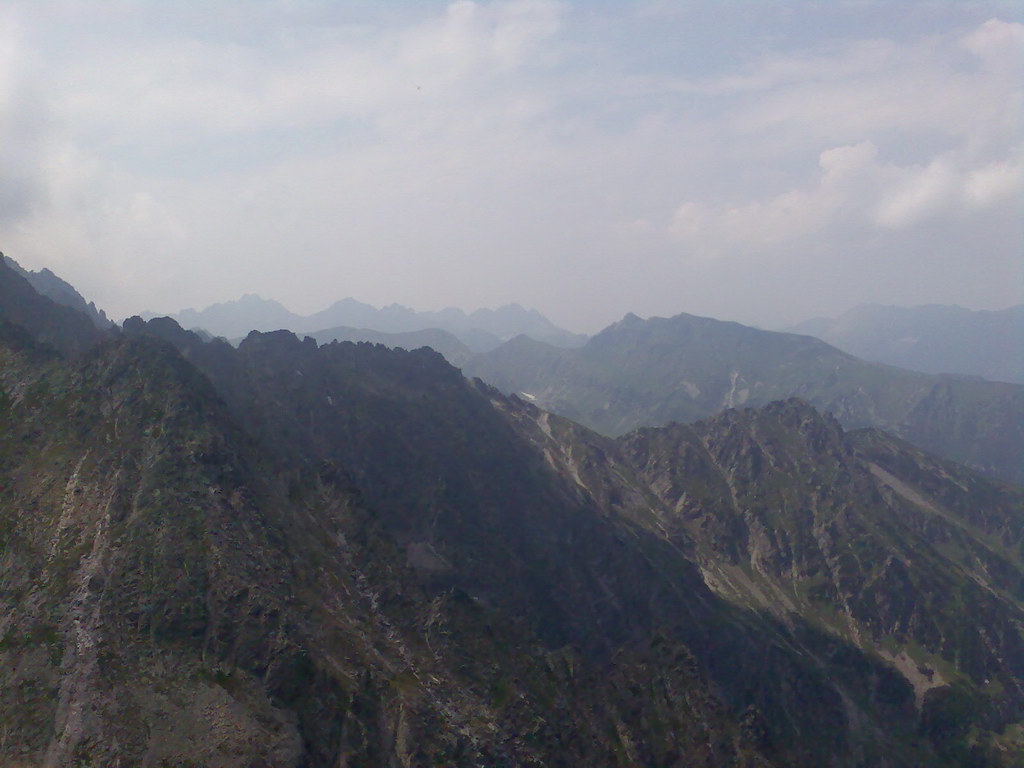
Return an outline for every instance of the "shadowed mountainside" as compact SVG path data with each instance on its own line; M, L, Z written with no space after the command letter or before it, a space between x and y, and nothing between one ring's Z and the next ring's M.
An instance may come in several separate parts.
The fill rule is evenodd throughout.
M46 268L36 271L25 270L14 260L0 253L0 261L29 282L36 292L59 304L69 307L85 314L99 330L108 330L114 325L102 310L98 310L93 302L88 302L68 283Z
M409 491L366 483L380 501L368 501L346 473L324 457L293 463L288 451L265 455L259 443L241 432L208 381L170 347L149 337L106 342L73 365L16 342L3 346L2 475L3 596L0 601L4 759L49 765L171 764L268 765L628 765L639 761L670 765L697 754L710 765L760 765L754 745L709 691L686 647L675 636L647 630L624 644L621 630L579 649L555 639L589 620L614 622L614 610L568 610L573 579L592 582L576 560L541 555L589 535L585 505L562 490L554 475L538 484L550 497L536 502L556 517L530 542L486 535L485 526L518 528L514 518L475 521L442 504L433 510L433 524L447 538L425 539L429 508L403 520L387 498ZM525 582L498 600L497 567L519 571ZM612 525L591 535L591 557L611 546ZM633 590L651 589L649 567L633 574ZM608 642L621 647L620 660L608 668ZM550 589L555 572L563 575L565 591Z
M101 333L92 322L82 322L89 319L84 313L56 302L38 293L23 275L23 270L13 268L7 258L0 259L0 317L15 325L23 328L35 339L68 355L81 354L101 338Z

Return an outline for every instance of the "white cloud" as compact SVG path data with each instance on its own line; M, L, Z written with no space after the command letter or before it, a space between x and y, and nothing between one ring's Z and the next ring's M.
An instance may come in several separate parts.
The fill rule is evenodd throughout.
M832 148L820 153L816 178L809 186L788 190L769 198L741 203L710 206L694 202L684 203L677 209L669 226L670 233L685 243L692 255L717 257L734 255L739 250L790 243L823 230L847 207L856 202L865 177L872 175L876 167L877 148L871 141L858 144Z
M591 23L583 5L537 1L460 2L442 6L388 6L372 12L325 3L106 4L102 15L88 3L20 4L0 34L0 247L31 266L52 265L114 313L205 304L248 291L266 293L308 312L348 293L379 304L398 300L419 306L525 301L570 324L593 327L625 311L730 313L729 276L826 252L822 275L868 240L880 251L938 253L928 227L953 222L964 238L987 237L1005 262L1010 239L1005 210L1021 189L1021 74L1009 63L1024 50L1020 25L980 17L972 27L906 37L824 40L746 55L703 69L677 63L678 50L655 42L660 27L608 44L618 21L661 26L678 22L624 6L601 11L619 18ZM948 259L949 285L965 271ZM706 270L703 286L688 281L694 270ZM892 270L892 285L912 285ZM634 55L627 65L616 44Z
M1024 44L1024 25L992 18L961 38L960 45L990 65L1000 68L1018 68L1020 64L1020 54Z
M958 175L947 157L937 157L922 168L903 169L901 180L883 192L875 217L878 223L885 227L898 228L919 222L946 209L957 200Z
M131 142L143 143L156 137L189 139L328 125L345 119L377 121L378 125L426 114L434 117L439 108L482 99L500 77L530 65L542 44L558 30L559 6L534 0L490 6L460 0L449 5L442 15L403 27L369 28L338 24L330 35L323 30L297 30L258 46L225 39L201 40L193 38L141 39L76 63L73 86L65 96L66 119L89 130L112 129Z
M724 79L725 87L752 91L731 114L733 130L747 141L767 147L795 156L830 138L857 138L857 142L820 151L817 171L794 186L758 198L709 204L689 199L677 208L667 228L670 235L683 243L688 253L700 256L738 256L783 243L790 247L811 236L828 239L832 226L853 224L866 234L877 228L895 230L924 224L937 218L1000 205L1022 193L1021 120L1014 106L1020 99L1021 75L1000 65L1024 55L1024 26L991 20L959 39L929 39L903 48L885 40L854 44L827 57L784 59L772 56L760 70L741 79ZM923 162L902 162L898 156L914 141L938 146ZM963 66L951 53L958 45L975 55L982 67Z
M1004 161L991 163L968 173L964 182L963 194L966 202L975 208L982 208L1016 197L1018 203L1024 195L1024 159L1019 155Z

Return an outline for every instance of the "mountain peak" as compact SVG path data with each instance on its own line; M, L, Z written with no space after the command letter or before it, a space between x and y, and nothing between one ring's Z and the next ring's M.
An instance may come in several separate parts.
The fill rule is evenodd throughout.
M644 326L648 322L632 312L628 312L618 323L614 323L612 327L619 328L639 328Z

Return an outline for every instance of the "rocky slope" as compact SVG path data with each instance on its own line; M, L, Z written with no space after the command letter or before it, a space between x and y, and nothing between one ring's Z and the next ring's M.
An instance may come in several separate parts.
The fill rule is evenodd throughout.
M957 465L928 455L877 429L846 433L834 418L821 414L802 401L791 400L756 409L732 410L695 424L641 429L615 440L599 440L576 425L526 405L548 440L548 459L607 506L624 513L660 510L646 525L673 541L686 543L708 586L727 601L776 617L809 654L829 656L828 642L808 631L808 625L829 638L844 638L843 656L853 647L895 669L912 689L920 727L956 765L1018 764L1024 752L1024 489L988 480ZM875 683L896 696L901 687L882 675ZM878 675L862 667L857 675Z
M641 430L622 439L622 446L645 479L695 538L709 582L781 614L812 615L834 632L884 655L898 646L901 653L922 652L914 662L926 666L929 655L941 657L972 685L1004 688L1016 702L1024 698L1024 640L1020 633L1024 579L1021 514L1024 495L1018 488L994 484L927 457L881 432L844 434L838 423L797 400L756 410L732 411L695 425ZM928 685L917 680L919 697L944 681L936 670Z
M846 428L876 427L890 431L924 449L1010 481L1024 482L1024 386L925 374L868 363L810 337L756 330L742 325L686 315L666 319L629 317L601 332L578 350L556 349L525 338L516 339L465 364L464 370L506 391L528 393L536 403L608 435L616 436L641 426L658 426L674 421L691 422L730 407L762 405L796 395L820 409L833 413Z

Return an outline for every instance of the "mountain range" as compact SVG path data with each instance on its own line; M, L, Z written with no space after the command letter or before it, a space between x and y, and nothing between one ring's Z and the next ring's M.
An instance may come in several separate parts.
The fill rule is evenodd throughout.
M900 307L872 304L860 306L836 318L816 318L787 329L791 332L811 335L864 359L931 373L955 373L981 376L990 380L1024 383L1024 304L997 311L972 311L956 306L930 305L914 307Z
M467 375L477 376L507 392L524 393L538 405L614 437L640 427L698 420L730 407L763 405L778 399L797 396L833 415L847 428L874 427L884 429L930 451L1010 481L1024 482L1024 386L949 375L930 375L864 361L810 336L764 331L733 323L683 314L674 317L643 320L632 314L596 335L579 349L560 349L521 336L492 351L474 356L463 368Z
M847 428L880 427L938 454L1015 483L1024 480L1024 389L1019 385L970 380L971 376L925 375L892 366L873 364L803 334L772 332L690 315L642 320L632 314L591 338L567 335L538 314L513 305L495 311L418 313L395 304L381 310L347 299L318 314L301 319L279 304L249 295L239 301L215 305L202 312L184 311L176 317L187 327L192 325L236 331L286 328L326 343L332 341L369 341L407 349L430 346L470 376L477 376L508 393L525 393L542 406L613 437L639 427L693 421L730 407L796 396L836 415ZM946 318L931 331L918 333L933 351L943 350L940 338L951 337L949 359L960 348L974 348L974 360L958 367L975 371L1004 356L1003 371L1024 357L1008 353L1017 335L1024 339L1024 320L1013 308L1002 313L970 312L949 306L912 309L868 308L850 314L838 325L903 333L889 317L915 318L914 327L927 328L931 317ZM528 329L501 344L498 338L519 328ZM325 324L344 317L349 324L327 328ZM807 328L824 331L824 321L812 321Z
M269 331L284 329L299 333L315 333L338 327L370 330L388 333L402 333L436 329L448 331L474 351L480 352L495 348L508 339L521 334L558 346L578 346L586 340L586 336L569 332L556 326L535 310L527 310L514 303L494 309L480 309L468 314L457 308L421 312L396 304L378 308L347 298L336 302L326 309L308 316L295 315L279 303L248 293L239 300L215 304L203 310L186 309L169 316L185 328L199 328L213 335L238 340L252 330ZM154 313L145 312L141 316L145 319L156 317Z
M0 265L0 762L13 765L422 766L1015 766L1024 749L1024 492L873 428L851 429L799 398L751 406L765 388L727 374L733 407L695 422L638 429L612 438L538 407L537 402L465 377L435 352L252 331L237 347L184 330L173 320L132 318L119 330L99 331L87 316L42 297L21 275ZM706 342L721 329L688 319L657 322L626 318L623 338L595 337L630 363L670 377L679 323ZM726 350L763 356L743 376L817 359L825 343L809 340L783 364L773 357L791 338L749 337L741 325ZM580 365L563 349L550 358L563 374Z

